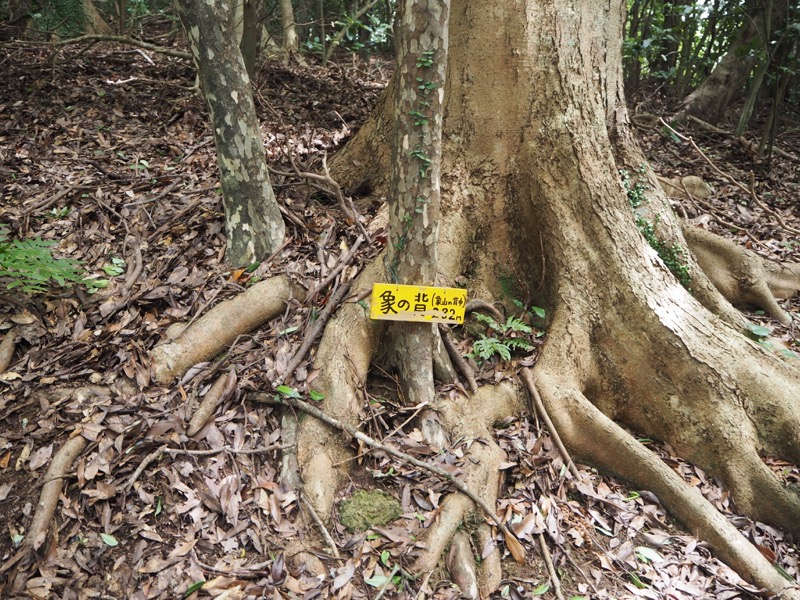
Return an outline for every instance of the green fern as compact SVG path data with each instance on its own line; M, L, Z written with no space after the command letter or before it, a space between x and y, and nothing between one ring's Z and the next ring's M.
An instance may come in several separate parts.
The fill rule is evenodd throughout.
M476 320L485 323L496 335L490 336L479 334L481 339L474 341L472 352L468 356L472 358L478 358L484 361L490 360L496 355L506 361L510 360L513 351L531 351L534 347L532 343L522 337L511 337L513 333L533 334L532 328L520 319L513 316L508 317L505 323L499 323L488 315L477 313Z
M32 294L46 291L54 282L63 288L69 284L83 282L83 276L79 261L68 259L58 259L53 256L52 249L56 242L46 241L39 238L20 240L8 240L8 229L0 224L0 282L5 284L6 289L18 288L25 293Z

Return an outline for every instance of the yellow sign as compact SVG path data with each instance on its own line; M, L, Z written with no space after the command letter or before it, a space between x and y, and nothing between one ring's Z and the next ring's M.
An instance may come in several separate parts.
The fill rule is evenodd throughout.
M371 299L371 309L370 318L378 320L393 320L419 322L448 323L463 323L464 319L467 292L465 289L453 288L384 284L374 284Z

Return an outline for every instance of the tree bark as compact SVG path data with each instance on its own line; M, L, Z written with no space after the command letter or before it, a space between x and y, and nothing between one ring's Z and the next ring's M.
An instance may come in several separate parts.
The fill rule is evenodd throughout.
M614 0L534 0L494 3L452 0L443 133L442 181L437 280L448 285L466 277L470 296L490 300L501 295L501 279L513 276L535 305L545 307L550 320L547 341L533 370L545 405L564 442L578 456L656 493L677 518L710 542L719 555L746 578L784 597L798 597L759 552L705 500L620 426L668 442L686 458L721 478L732 492L740 512L800 534L800 498L766 467L760 453L800 460L800 411L796 410L800 370L742 336L746 321L716 289L687 249L679 223L632 137L622 86L621 48L624 3ZM327 327L317 358L326 406L341 420L356 424L368 369L378 350L381 326L369 321L362 308L351 304ZM335 468L348 454L337 437L308 421L300 426L297 450L307 493L320 514L329 514L338 481ZM469 438L487 439L486 428L521 403L521 391L505 388L463 397L456 403L440 400L434 405L444 429ZM684 249L692 293L682 286L637 229L637 217L657 224L658 236ZM358 168L375 159L352 150L370 148L379 126L394 120L384 113L363 128L366 141L357 136L335 165L353 179L369 176ZM429 549L442 548L472 505L454 494L426 538ZM494 469L503 452L490 447L463 475L492 502L497 489ZM634 213L619 179L619 169L640 170L649 187L648 199ZM384 275L380 258L354 286L354 294ZM481 593L488 593L499 579L486 560L479 574ZM432 568L438 555L431 549L415 563L419 570Z
M280 0L280 11L282 30L282 48L289 57L295 56L299 51L299 40L295 23L294 11L291 0Z
M235 33L235 21L232 9L226 0L181 0L178 4L179 13L187 34L198 71L202 91L208 105L216 148L225 211L227 239L226 260L233 265L240 266L263 260L278 248L283 241L285 228L275 196L270 184L265 156L248 77Z
M440 218L443 104L448 44L449 8L447 2L436 0L421 3L415 0L405 0L402 6L400 22L401 50L397 63L398 76L393 111L398 117L395 121L389 203L389 241L387 255L387 275L390 282L408 285L436 285L438 232ZM434 401L433 364L434 330L430 323L395 323L392 328L394 337L392 361L397 365L403 381L406 400L411 405Z

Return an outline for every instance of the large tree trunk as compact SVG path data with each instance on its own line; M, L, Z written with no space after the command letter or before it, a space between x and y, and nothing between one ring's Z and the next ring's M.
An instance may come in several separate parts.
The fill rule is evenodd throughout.
M692 293L681 286L638 231L617 169L635 170L644 161L631 136L622 88L621 53L623 3L612 0L535 0L495 3L455 0L451 4L450 53L446 91L438 284L454 285L456 277L467 276L470 296L490 300L500 295L499 276L513 274L537 306L545 306L551 316L547 342L533 371L545 404L562 437L578 456L656 493L673 514L712 545L720 556L747 578L783 597L799 597L756 550L706 501L619 425L672 444L681 454L722 479L733 492L739 511L800 534L800 499L765 466L761 453L800 459L800 411L796 410L800 371L748 340L741 332L744 321L687 253ZM356 423L368 368L379 346L382 327L366 319L362 308L351 303L327 329L317 356L326 409L345 422ZM336 468L349 456L340 439L309 419L300 426L299 453L306 495L322 514L328 514L336 494ZM443 427L461 436L490 439L491 423L523 405L519 389L507 386L436 404ZM336 164L350 184L370 175L359 171L358 164L375 166L380 125L392 122L384 113L367 125ZM429 549L417 558L416 569L430 570L472 503L453 494L426 538ZM480 445L463 478L490 505L496 500L496 471L503 453L490 442ZM659 234L685 246L681 229L650 171L651 199L637 210L641 218L660 222ZM485 594L498 583L496 551L481 563L481 588ZM356 282L356 291L386 277L382 257ZM479 527L475 535L485 540L486 530Z
M226 260L233 265L240 266L263 260L278 248L283 241L285 228L275 196L270 184L263 146L250 87L250 82L237 41L234 12L226 0L181 0L178 4L180 16L186 31L198 71L203 94L207 100L216 147L225 212L227 237Z

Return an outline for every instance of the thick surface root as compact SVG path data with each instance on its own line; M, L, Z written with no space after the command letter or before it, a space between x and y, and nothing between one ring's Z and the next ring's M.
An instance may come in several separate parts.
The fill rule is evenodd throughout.
M238 336L252 331L268 320L282 313L292 295L292 289L288 277L278 276L255 284L243 293L230 300L220 303L195 322L175 336L172 340L153 349L151 353L151 366L154 378L158 383L165 384L199 362L208 360L229 346Z
M764 260L755 253L721 237L699 228L684 224L682 230L687 243L702 269L720 292L730 303L739 306L751 305L762 309L772 317L784 324L791 322L791 316L778 304L777 300L789 298L800 290L800 264L779 264Z
M370 321L368 313L359 303L348 303L343 306L328 324L316 355L316 363L325 367L312 386L325 395L323 407L328 414L340 421L357 426L359 411L364 395L368 370L372 359L377 350L380 328L374 321ZM304 497L323 519L327 519L331 513L340 477L352 455L342 438L325 425L313 419L305 419L300 424L297 443L298 451L297 461L300 466ZM359 277L350 290L355 295L369 288L378 277L380 260L376 260Z
M708 542L722 560L751 582L785 598L800 598L800 593L773 568L769 561L696 490L607 415L612 415L644 434L670 442L680 454L721 478L730 487L738 510L797 534L800 503L796 494L784 486L760 459L759 450L766 448L783 454L796 452L796 419L789 409L796 398L786 396L797 376L792 368L761 353L744 339L736 338L740 353L752 352L751 361L726 369L719 363L710 371L723 380L715 382L705 374L679 378L673 370L689 373L663 349L661 338L672 338L671 332L648 329L646 345L632 344L622 356L616 353L621 349L603 344L604 335L597 332L593 341L574 324L581 321L572 314L567 328L555 325L534 372L544 404L564 442L576 456L656 494L665 507L697 537ZM715 357L691 348L696 360L710 363ZM683 333L682 343L691 345L691 337ZM613 335L626 338L619 326ZM579 347L580 360L571 360ZM763 381L768 371L771 383ZM662 396L666 390L674 390L671 395ZM573 348L565 355L563 347ZM606 318L617 323L609 313Z

